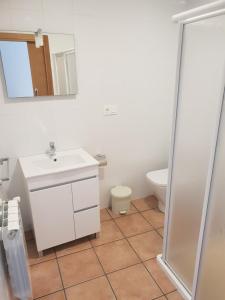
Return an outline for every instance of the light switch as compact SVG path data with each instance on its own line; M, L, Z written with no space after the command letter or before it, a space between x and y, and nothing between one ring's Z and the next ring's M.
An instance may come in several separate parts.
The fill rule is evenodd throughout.
M117 115L118 114L118 110L117 105L105 105L104 108L104 115L107 116Z

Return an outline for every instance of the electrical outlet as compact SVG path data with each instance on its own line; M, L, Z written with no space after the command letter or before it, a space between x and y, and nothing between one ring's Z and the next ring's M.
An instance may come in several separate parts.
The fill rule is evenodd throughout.
M104 108L104 115L107 116L117 115L118 114L118 110L117 105L105 105Z

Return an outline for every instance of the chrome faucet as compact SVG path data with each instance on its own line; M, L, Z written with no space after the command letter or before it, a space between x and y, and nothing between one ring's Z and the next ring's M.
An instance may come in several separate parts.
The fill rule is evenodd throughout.
M47 155L51 158L53 158L54 157L56 153L56 149L55 144L54 142L49 142L49 148L46 153L47 153Z

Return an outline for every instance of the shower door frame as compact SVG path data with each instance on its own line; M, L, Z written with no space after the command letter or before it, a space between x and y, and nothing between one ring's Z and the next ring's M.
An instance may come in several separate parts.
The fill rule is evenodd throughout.
M186 300L195 300L198 284L199 268L200 270L204 237L205 227L207 216L207 210L209 202L209 196L213 171L216 149L220 125L221 116L225 99L225 85L222 85L221 90L220 102L218 108L217 121L212 144L209 165L202 212L200 229L196 255L194 275L193 276L192 292L188 290L185 284L175 273L167 261L168 236L172 211L171 210L171 186L173 178L172 177L174 162L174 154L176 139L176 132L180 92L180 77L182 69L182 58L183 50L184 30L185 26L189 24L221 15L225 14L225 1L217 1L217 2L202 6L174 16L172 20L179 23L179 39L178 43L177 66L176 74L175 97L173 116L172 132L171 141L169 161L169 167L168 184L166 200L165 221L163 248L163 254L157 257L158 262L176 286L179 291ZM224 84L225 82L225 65L224 67ZM214 10L208 12L207 10Z

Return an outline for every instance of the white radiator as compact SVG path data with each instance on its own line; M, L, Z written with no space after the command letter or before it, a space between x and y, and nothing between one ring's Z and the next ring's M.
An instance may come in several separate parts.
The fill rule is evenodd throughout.
M10 201L3 201L0 205L0 221L1 237L4 247L10 281L11 289L13 294L17 299L24 300L28 300L32 295L28 263L27 258L27 254L26 245L25 241L21 216L19 206L19 196Z

